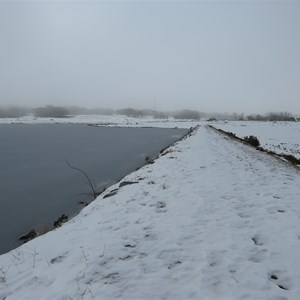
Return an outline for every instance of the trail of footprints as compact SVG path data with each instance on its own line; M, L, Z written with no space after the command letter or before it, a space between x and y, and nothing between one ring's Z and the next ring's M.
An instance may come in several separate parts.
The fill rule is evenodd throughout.
M283 290L287 290L291 289L292 284L290 279L285 273L287 272L278 270L272 272L268 274L269 280L279 287L279 288ZM260 247L264 246L265 240L261 235L257 234L257 235L252 236L251 240L253 241L254 245ZM263 260L259 259L262 258L263 254L267 254L268 250L266 249L260 249L256 254L253 261L250 257L251 261L258 263Z
M148 253L140 251L138 248L146 242L151 242L157 240L156 234L152 232L153 228L150 224L142 227L143 233L144 231L142 241L138 239L134 241L128 242L123 245L128 251L127 252L128 254L124 256L118 259L124 261L136 258L142 258L149 255ZM168 256L173 252L172 249L165 249L158 254L156 258L166 260L166 269L172 270L176 268L182 264L182 260L174 258L172 259L167 259ZM162 201L157 201L156 203L148 205L150 207L154 207L156 213L162 213L167 212L167 206L166 202ZM141 226L144 222L140 220L135 223Z
M264 261L267 258L269 250L266 248L267 240L262 234L256 234L250 237L250 238L256 248L250 249L250 255L248 260L254 263L259 263ZM290 290L292 287L292 283L291 278L287 275L285 271L279 270L274 270L268 274L268 279L280 289L286 291ZM236 206L237 214L241 219L245 220L249 219L249 217L253 216L255 212L250 209L253 208L248 205ZM266 209L269 214L274 214L278 213L279 214L286 213L286 209L281 208L283 207L271 205ZM277 195L272 195L273 199L277 200L282 199ZM246 224L247 225L251 224L248 221ZM300 234L299 237L300 240Z
M221 285L222 279L226 277L225 273L229 272L231 274L231 278L238 283L238 281L235 277L237 266L231 265L226 266L226 251L221 252L213 251L207 255L207 267L203 269L203 280L210 283L213 286ZM136 258L140 259L149 255L148 253L140 251L139 248L143 243L148 242L155 241L156 237L152 230L152 226L144 226L142 229L144 232L142 240L136 240L125 243L123 246L127 250L125 254L118 259L121 261L127 261ZM268 254L268 250L264 247L267 241L261 234L256 234L250 237L250 238L254 245L254 248L250 250L248 260L254 263L259 263L265 260ZM280 289L286 291L292 288L291 279L287 276L285 271L275 270L267 274L269 280ZM184 262L180 259L168 259L172 251L165 250L168 254L166 255L162 252L156 257L166 260L166 269L173 270L181 266ZM238 207L236 207L238 216L242 219L247 219L255 214L255 204L249 204ZM149 205L148 207L153 207L156 213L164 213L168 212L167 205L164 201L157 201L157 202ZM116 282L120 279L120 273L110 273L102 278L104 279L106 284L112 284ZM268 213L272 214L277 213L285 213L287 210L273 206L268 208ZM118 189L111 191L108 195L108 197L112 196L116 193ZM277 194L272 197L276 200L281 199ZM249 164L249 169L253 169L253 165ZM138 183L136 182L128 182L128 184ZM143 203L143 206L147 207L147 203ZM137 222L140 226L143 222ZM205 165L199 168L204 169ZM143 180L145 178L139 178L139 180ZM242 161L240 157L237 158ZM259 171L256 168L255 171Z

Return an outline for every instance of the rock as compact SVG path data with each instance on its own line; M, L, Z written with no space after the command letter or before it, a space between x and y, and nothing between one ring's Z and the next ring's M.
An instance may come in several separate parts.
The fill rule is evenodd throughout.
M60 217L53 223L54 227L59 227L63 224L61 223L64 223L68 221L68 216L64 214Z
M118 190L119 189L115 189L111 191L107 194L103 196L103 199L110 197L111 197L117 194Z
M139 182L133 181L124 181L119 184L119 188L126 186L127 185L136 184Z
M37 236L37 234L36 230L33 229L31 230L25 234L20 236L18 239L24 242L26 242L33 239Z

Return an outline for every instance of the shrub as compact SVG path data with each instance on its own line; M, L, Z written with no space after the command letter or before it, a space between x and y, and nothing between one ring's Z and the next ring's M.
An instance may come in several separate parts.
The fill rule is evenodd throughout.
M120 109L116 110L116 113L120 115L125 115L129 117L136 117L134 118L145 116L145 115L144 111L140 110L138 110L131 108L126 108L124 109Z
M269 116L269 120L272 121L295 121L295 117L291 114L287 112L282 112L280 113L270 113Z
M168 117L164 112L154 111L153 110L153 115L154 119L168 119Z
M57 117L59 118L66 117L69 115L69 111L65 108L64 107L60 107L49 105L48 105L44 107L38 107L33 110L34 115L37 117Z
M11 107L7 108L0 108L0 118L18 118L26 115L30 110L25 108L19 107Z
M236 137L236 134L232 132L228 132L228 135L232 137Z
M260 145L260 143L257 137L251 135L249 136L244 137L244 141L249 144L255 147L259 147Z
M299 165L300 164L300 160L295 157L295 156L288 154L281 154L280 156L291 162L291 163L295 165Z
M200 113L198 111L190 110L183 110L176 112L173 117L175 118L173 119L187 119L196 120L200 120Z

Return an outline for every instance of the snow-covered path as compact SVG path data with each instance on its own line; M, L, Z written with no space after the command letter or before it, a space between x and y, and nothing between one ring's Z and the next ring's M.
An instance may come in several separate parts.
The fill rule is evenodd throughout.
M300 262L298 258L300 251L300 172L294 168L252 148L229 139L202 125L193 136L176 144L153 164L149 165L127 176L124 180L139 182L119 188L116 195L103 199L103 194L76 217L59 229L38 238L7 254L0 256L0 299L195 299L268 299L273 300L300 299ZM115 184L106 194L119 187Z

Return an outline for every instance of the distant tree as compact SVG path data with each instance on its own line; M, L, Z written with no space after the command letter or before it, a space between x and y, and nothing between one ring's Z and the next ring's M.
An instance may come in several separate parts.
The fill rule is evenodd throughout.
M254 115L250 115L246 117L247 120L252 121L296 121L296 119L292 114L287 112L282 112L276 113L272 112L274 113L270 113L263 115L258 114Z
M33 108L33 112L34 116L39 117L55 117L59 118L66 117L69 115L69 111L64 107L52 106L53 105L48 105L44 107L38 107L34 109Z
M255 114L257 115L250 115L245 118L249 121L268 121L268 117L265 115Z
M145 114L142 110L138 110L131 108L126 108L124 109L120 109L116 110L116 113L120 115L125 115L129 117L138 117L145 116Z
M290 113L286 112L280 112L278 113L269 113L268 115L268 119L271 121L295 121L295 117Z
M182 110L175 113L173 117L176 119L186 119L199 120L200 118L201 117L199 112L198 111L190 110L184 109L186 110Z
M15 107L1 108L0 111L0 118L18 118L24 116L29 113L30 109L21 107L13 106Z
M89 109L87 108L75 106L67 106L66 108L72 116L73 115L86 115L90 114L89 111Z
M96 108L92 109L89 109L90 114L103 115L112 115L114 114L114 110L109 108Z
M112 115L114 114L114 110L109 108L89 108L74 106L69 106L65 108L69 111L70 114L75 115Z
M158 111L154 111L153 113L153 117L156 119L168 119L168 117L166 113Z

